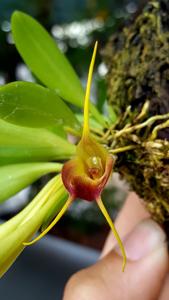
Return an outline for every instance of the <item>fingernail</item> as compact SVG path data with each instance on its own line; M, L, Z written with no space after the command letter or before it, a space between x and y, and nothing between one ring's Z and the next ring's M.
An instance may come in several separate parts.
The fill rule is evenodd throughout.
M153 251L157 249L162 246L166 239L165 233L163 231L155 222L149 219L143 221L138 225L135 228L124 240L123 244L126 252L126 255L129 260L136 261L141 259L147 256ZM114 250L120 254L120 249L116 249Z

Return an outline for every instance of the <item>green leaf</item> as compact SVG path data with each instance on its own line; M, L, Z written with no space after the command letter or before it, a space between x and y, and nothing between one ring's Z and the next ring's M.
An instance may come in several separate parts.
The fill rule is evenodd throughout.
M23 164L20 164L4 166L0 167L0 203L12 196L35 181L42 176L48 173L52 172L57 173L55 172L61 171L62 165L63 164L51 163L27 163Z
M31 128L23 127L11 124L0 119L0 165L22 162L35 162L42 161L61 160L69 158L73 156L75 152L75 146L71 144L67 141L58 136L51 132L46 129L36 128Z
M23 242L28 241L35 233L39 229L52 207L57 203L58 208L64 205L65 200L62 199L68 194L64 187L60 175L58 175L48 182L47 184L38 194L22 211L5 223L0 225L0 279L16 259L19 254L23 251L24 247Z
M108 107L108 114L109 122L112 122L110 123L111 125L114 124L116 122L118 117L111 105L106 106Z
M34 19L28 15L22 12L15 11L12 16L12 32L15 43L18 50L20 54L25 62L40 81L45 85L50 88L55 90L58 95L64 99L80 107L83 107L84 98L85 94L80 81L74 70L69 62L65 56L60 50L55 42L44 28ZM105 124L104 120L102 116L97 110L93 104L90 107L92 113L94 117L104 125Z
M55 134L56 135L66 140L67 140L67 133L62 126L58 125L56 125L56 126L48 128L48 130ZM69 128L68 126L67 130Z
M57 95L54 91L43 87L37 84L28 82L14 82L0 87L0 118L1 118L9 122L23 126L36 127L47 127L54 126L58 124L64 126L78 127L78 122L75 117L73 113L63 101Z
M49 225L57 214L61 209L63 205L66 201L68 197L67 193L62 193L59 198L59 202L54 202L53 204L47 213L45 218L44 219L43 223L41 227L41 231L44 231Z
M15 43L18 50L21 55L34 74L46 85L51 88L56 90L59 95L65 99L70 101L76 105L83 105L82 101L84 94L81 84L74 70L67 59L57 46L55 42L44 28L34 19L28 15L22 12L17 11L12 14L12 32Z

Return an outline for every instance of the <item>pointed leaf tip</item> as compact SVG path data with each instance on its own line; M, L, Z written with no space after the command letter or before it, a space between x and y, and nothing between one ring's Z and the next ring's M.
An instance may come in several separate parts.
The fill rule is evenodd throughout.
M30 16L20 11L15 11L12 16L11 20L12 28L12 33L15 44L17 49L25 62L31 70L42 83L48 87L55 90L58 95L65 100L79 107L83 107L83 100L85 94L83 88L79 79L76 73L64 54L60 50L54 40L49 34L43 27L43 26ZM91 104L90 109L93 116L104 126L105 122L103 117L98 111L95 106Z
M58 95L64 99L78 106L82 106L82 101L84 94L84 92L79 79L71 65L64 54L61 52L56 43L43 26L30 16L24 13L19 11L15 11L13 15L11 20L12 26L12 32L15 44L20 54L25 62L31 70L37 77L42 82L48 87L57 91Z

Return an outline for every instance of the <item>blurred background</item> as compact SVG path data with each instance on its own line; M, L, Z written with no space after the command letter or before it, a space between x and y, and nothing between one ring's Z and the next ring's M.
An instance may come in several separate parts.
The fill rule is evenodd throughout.
M79 75L84 86L86 82L88 68L91 56L91 50L95 41L99 40L99 48L102 49L113 32L122 24L135 16L145 1L139 0L60 0L0 0L0 85L16 80L35 81L34 77L26 66L17 52L11 35L10 18L13 11L20 10L31 15L41 22L50 33L56 41L61 50L66 54ZM97 253L90 249L100 250L103 244L109 229L101 215L95 204L77 200L72 206L70 210L51 233L56 236L59 236L66 240L66 246L68 250L64 255L68 255L65 264L66 274L61 265L59 271L66 275L59 282L59 290L61 294L63 284L69 275L76 270L93 262L97 257ZM20 193L0 206L0 220L6 220L11 217L27 204L43 185L48 178L45 177ZM6 296L6 292L9 282L16 282L15 288L16 288L19 278L23 278L22 274L25 264L29 269L33 256L35 265L36 263L35 257L39 255L37 249L39 246L34 245L33 250L27 250L28 254L27 258L23 255L4 279L0 282L0 293L4 295L2 299L18 299L30 299L25 295L23 298L18 288L17 296L10 298L10 294ZM126 185L120 181L116 173L104 193L103 197L111 215L114 218L126 197L127 189ZM103 112L105 108L106 92L106 85L105 78L107 70L100 54L97 58L92 90L92 95L99 110ZM54 247L55 241L49 236L42 244L42 253L51 252L51 247ZM52 252L54 256L56 267L58 267L56 260L59 260L60 255L63 251L62 247L65 242L59 239L55 251ZM39 264L27 273L24 271L25 278L31 279L28 277L33 269L37 279L39 270ZM81 260L77 261L76 251L82 251ZM68 259L72 259L72 264L69 269ZM35 292L36 298L32 294L31 299L35 299L39 296ZM41 295L41 299L52 299ZM68 241L76 242L75 245ZM73 258L69 253L74 253ZM52 259L48 266L52 264ZM75 250L70 251L70 248Z

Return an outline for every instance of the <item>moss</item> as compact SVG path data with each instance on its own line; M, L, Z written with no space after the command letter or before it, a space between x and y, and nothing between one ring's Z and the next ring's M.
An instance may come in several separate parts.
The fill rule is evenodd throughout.
M108 128L105 137L109 150L117 155L116 165L116 169L121 175L127 179L131 186L144 201L155 219L160 223L168 225L166 222L169 217L169 54L169 0L160 0L158 1L149 1L143 10L129 26L124 27L122 31L118 32L111 37L104 50L104 58L109 70L107 78L108 86L108 96L109 102L119 116L118 120L112 128ZM117 151L120 147L121 151Z

